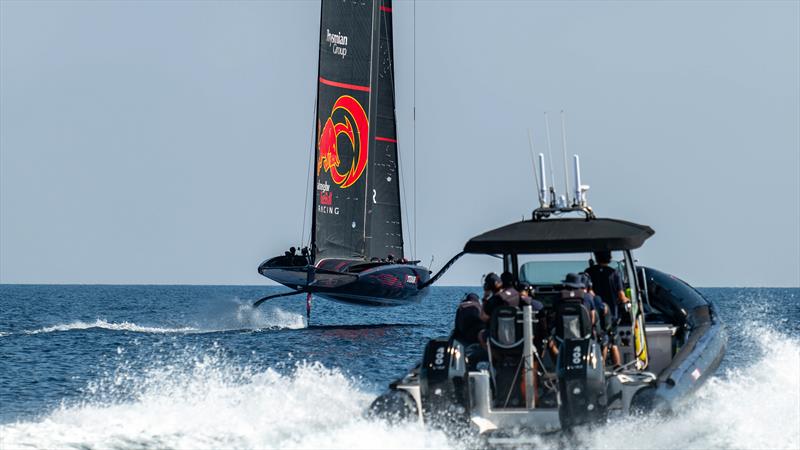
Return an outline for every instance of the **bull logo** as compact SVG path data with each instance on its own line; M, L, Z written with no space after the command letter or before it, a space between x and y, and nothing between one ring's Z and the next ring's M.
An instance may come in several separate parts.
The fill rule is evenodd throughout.
M363 108L357 100L351 96L343 95L337 99L332 108L330 115L319 133L317 171L318 177L321 170L329 172L333 182L343 188L347 188L354 184L361 176L365 170L368 158L368 119ZM343 134L352 147L353 155L349 170L343 173L339 171L341 163L339 149L339 136ZM334 114L344 119L336 122L333 121ZM340 109L342 114L336 114Z

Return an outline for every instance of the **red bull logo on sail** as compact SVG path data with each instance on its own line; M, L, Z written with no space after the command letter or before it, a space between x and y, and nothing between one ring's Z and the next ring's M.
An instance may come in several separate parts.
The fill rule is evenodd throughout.
M319 133L317 171L318 176L322 170L329 172L333 182L342 188L347 188L354 184L361 176L366 168L368 157L368 140L369 126L367 116L363 108L356 99L348 95L343 95L337 99L332 108L330 115ZM349 146L353 152L352 161L347 171L342 172L339 142L349 142ZM335 113L339 121L334 122L333 118ZM346 139L340 141L342 134ZM339 110L345 114L336 114Z

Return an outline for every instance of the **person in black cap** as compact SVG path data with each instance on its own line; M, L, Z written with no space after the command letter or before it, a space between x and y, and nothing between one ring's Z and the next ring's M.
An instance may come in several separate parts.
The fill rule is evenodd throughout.
M457 308L455 320L454 337L462 343L465 347L472 344L477 344L479 341L478 336L480 332L484 327L484 322L482 319L482 308L477 295L473 293L467 293Z

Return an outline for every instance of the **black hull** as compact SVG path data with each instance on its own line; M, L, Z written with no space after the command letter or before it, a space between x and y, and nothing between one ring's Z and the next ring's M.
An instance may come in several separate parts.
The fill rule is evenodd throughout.
M259 268L259 273L268 278L292 289L310 292L323 298L337 302L362 306L379 307L399 306L417 303L426 295L428 290L420 287L429 279L430 273L428 269L412 263L370 263L361 261L329 260L322 261L315 266L307 263L305 258L299 257L280 256L266 261Z
M646 410L675 411L683 399L693 393L714 373L721 363L727 346L727 332L716 311L714 305L688 284L670 275L651 268L640 268L640 275L645 272L650 302L672 323L679 323L685 334L684 341L667 366L659 372L654 388L648 392L643 392L638 406Z

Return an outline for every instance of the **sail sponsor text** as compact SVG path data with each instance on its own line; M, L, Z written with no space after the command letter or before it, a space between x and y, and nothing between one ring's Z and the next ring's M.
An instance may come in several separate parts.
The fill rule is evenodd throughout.
M331 33L330 29L326 29L326 42L328 42L329 47L332 47L332 51L334 55L338 55L344 58L347 54L348 36L340 33Z

